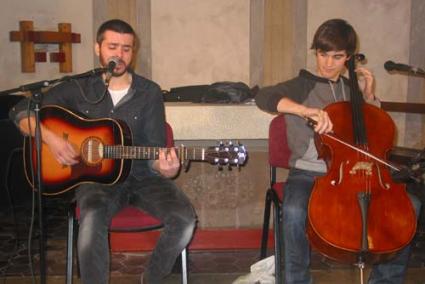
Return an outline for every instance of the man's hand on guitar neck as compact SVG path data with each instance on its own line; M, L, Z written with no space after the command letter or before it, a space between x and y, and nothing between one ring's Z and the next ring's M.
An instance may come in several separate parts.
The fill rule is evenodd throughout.
M170 178L175 177L177 174L180 168L180 162L177 156L176 152L174 148L171 148L167 149L160 149L159 155L159 159L154 161L153 166L154 170L158 171L159 173L165 177Z

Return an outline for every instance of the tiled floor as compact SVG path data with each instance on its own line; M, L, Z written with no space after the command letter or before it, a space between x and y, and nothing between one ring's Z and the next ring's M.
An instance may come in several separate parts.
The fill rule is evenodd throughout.
M27 204L15 209L16 223L13 217L12 211L5 207L0 211L0 283L31 283L30 271L28 257L28 233L31 216L31 205ZM249 272L250 265L258 260L258 251L246 250L244 251L190 251L189 258L190 282L195 284L232 283L236 278ZM65 261L66 217L66 202L61 199L47 199L45 212L47 228L47 283L64 283ZM111 274L111 283L125 284L130 283L139 283L140 276L149 257L149 253L114 253L112 257ZM359 273L356 268L331 262L313 252L312 267L315 283L360 283ZM420 226L415 241L406 283L411 284L425 284L425 230ZM34 264L34 273L38 275L38 247L37 236L31 246ZM180 283L179 274L175 273L167 280L168 284ZM76 276L74 283L80 283Z

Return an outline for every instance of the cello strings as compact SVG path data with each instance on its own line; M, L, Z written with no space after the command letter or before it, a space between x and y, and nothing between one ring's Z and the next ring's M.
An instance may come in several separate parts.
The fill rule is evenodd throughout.
M381 159L366 151L352 145L332 135L328 134L322 134L346 146L365 155L370 158L382 164L387 166L396 171L400 171L400 169L389 163Z

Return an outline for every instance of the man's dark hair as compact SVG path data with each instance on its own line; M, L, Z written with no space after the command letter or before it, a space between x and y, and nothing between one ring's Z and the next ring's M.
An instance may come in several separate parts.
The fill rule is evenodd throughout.
M345 50L349 56L354 54L357 46L357 37L356 33L353 28L349 23L342 19L332 19L323 23L317 30L314 36L312 45L310 49L321 50L326 52L331 51L336 51Z
M119 33L128 34L132 34L136 39L136 35L132 27L126 22L122 20L118 19L113 19L105 22L100 26L97 32L96 38L96 42L100 45L101 43L104 39L104 33L109 30L112 31Z

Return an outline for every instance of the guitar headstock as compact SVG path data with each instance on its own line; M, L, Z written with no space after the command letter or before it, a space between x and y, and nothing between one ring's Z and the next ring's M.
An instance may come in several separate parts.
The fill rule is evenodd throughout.
M244 145L240 144L233 144L231 141L225 144L221 142L216 146L208 147L206 151L206 155L205 160L212 164L223 166L223 165L236 166L240 166L244 165L247 159L247 152Z

